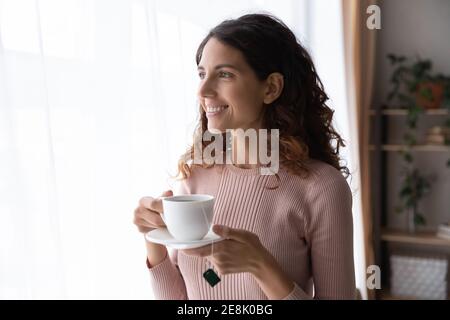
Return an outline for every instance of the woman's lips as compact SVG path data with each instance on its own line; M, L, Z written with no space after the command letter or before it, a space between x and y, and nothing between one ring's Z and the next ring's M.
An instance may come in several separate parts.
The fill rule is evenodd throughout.
M207 107L206 109L206 113L207 117L212 117L217 116L222 113L222 112L228 108L228 105L223 105L225 106L221 106Z

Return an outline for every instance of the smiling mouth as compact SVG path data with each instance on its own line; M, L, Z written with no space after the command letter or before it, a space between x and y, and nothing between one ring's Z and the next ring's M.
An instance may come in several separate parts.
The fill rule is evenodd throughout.
M221 106L207 106L206 109L206 113L207 117L210 117L218 115L228 108L228 105L223 105Z

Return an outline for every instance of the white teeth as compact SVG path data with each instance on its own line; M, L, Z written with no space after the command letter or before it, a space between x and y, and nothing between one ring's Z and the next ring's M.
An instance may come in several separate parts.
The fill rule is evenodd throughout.
M209 113L213 113L222 111L229 106L224 105L226 106L207 106L207 112Z

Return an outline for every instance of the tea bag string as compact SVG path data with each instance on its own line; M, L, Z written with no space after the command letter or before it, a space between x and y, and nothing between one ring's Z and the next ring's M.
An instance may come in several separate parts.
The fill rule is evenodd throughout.
M210 265L212 266L208 268L208 266L207 262L205 262L207 269L203 274L203 276L212 288L213 287L218 284L221 280L218 275L214 270L214 265L210 260ZM201 206L205 220L207 226L209 225L207 217L203 206ZM214 238L211 241L211 257L213 257Z
M207 215L206 215L204 206L201 206L202 211L205 221L206 226L208 226L209 223L208 222ZM213 257L213 252L214 252L213 250L214 242L215 241L211 240L211 257ZM210 262L211 266L213 266L212 262ZM207 257L206 260L208 260Z

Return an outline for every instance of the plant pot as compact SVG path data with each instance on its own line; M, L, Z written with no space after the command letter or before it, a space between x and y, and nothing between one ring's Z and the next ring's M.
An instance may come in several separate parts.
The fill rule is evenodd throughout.
M444 84L441 82L437 82L427 81L419 84L416 93L416 104L425 109L436 109L441 107L443 99L444 89Z

